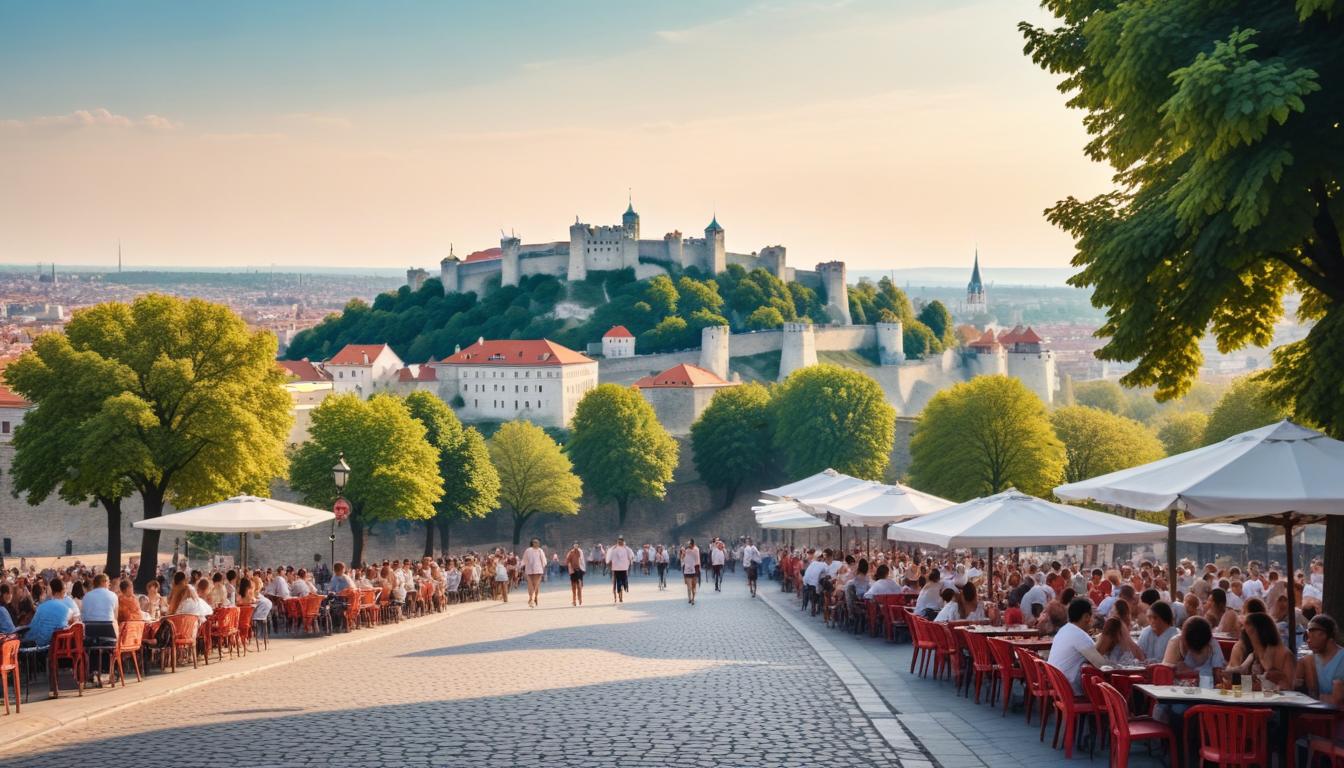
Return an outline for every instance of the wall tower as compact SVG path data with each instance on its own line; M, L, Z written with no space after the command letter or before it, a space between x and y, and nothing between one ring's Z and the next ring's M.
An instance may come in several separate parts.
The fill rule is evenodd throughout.
M519 238L514 235L501 237L500 245L502 254L501 263L501 286L518 286L520 279L520 270L519 265L521 242Z
M441 281L445 294L460 292L459 269L461 261L455 254L450 244L450 254L442 259L440 263Z
M826 296L826 308L834 323L844 325L852 325L852 321L848 299L846 276L846 267L844 261L832 261L818 264L816 269L820 276Z
M781 382L790 374L797 370L817 363L815 337L812 324L805 322L786 322L783 327L783 333L778 378Z
M718 224L716 214L705 230L705 242L707 263L702 266L713 275L718 275L726 270L726 254L724 229Z
M885 366L890 365L899 365L905 361L903 338L903 326L902 322L889 323L877 322L876 329L880 364Z
M706 326L702 331L700 361L699 367L709 370L721 378L727 379L729 374L730 340L730 328L726 326Z

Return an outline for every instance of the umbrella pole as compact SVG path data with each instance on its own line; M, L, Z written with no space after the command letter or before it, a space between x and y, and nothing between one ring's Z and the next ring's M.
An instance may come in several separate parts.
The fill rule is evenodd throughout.
M1296 631L1295 580L1295 567L1293 551L1292 531L1293 525L1291 513L1283 513L1283 522L1285 539L1287 570L1288 624L1288 644L1295 657L1297 649Z
M1169 509L1167 540L1167 576L1170 596L1173 603L1178 599L1176 566L1177 560L1177 526L1178 512L1176 508Z
M994 584L994 549L992 546L988 548L988 559L987 566L988 572L988 598L995 611L997 618L997 600L995 599Z

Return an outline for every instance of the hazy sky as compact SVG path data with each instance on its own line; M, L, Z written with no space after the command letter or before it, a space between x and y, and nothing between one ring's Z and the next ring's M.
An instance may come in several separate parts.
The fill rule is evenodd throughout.
M856 269L967 265L977 243L985 266L1066 266L1072 242L1045 222L1041 210L1066 195L1092 195L1106 187L1110 172L1085 160L1080 114L1066 110L1052 78L1023 57L1016 22L1045 20L1032 0L809 0L630 2L426 2L34 3L0 0L0 262L114 263L119 237L129 264L392 266L434 266L453 242L459 254L498 244L500 228L514 230L528 243L563 239L575 214L590 223L617 223L631 187L646 238L675 229L698 235L716 210L731 251L784 243L795 267L838 258Z

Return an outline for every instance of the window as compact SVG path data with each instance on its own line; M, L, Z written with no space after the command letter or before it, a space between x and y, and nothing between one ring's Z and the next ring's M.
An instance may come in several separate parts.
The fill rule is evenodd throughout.
M9 434L11 430L11 423L8 421L0 422L0 434Z
M475 408L479 408L479 400L474 398L473 403L473 407Z

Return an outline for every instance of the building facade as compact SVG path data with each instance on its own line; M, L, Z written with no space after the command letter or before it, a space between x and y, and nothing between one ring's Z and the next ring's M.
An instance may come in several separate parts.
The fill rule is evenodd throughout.
M436 371L440 396L452 404L464 421L506 421L524 419L543 426L564 427L570 422L580 399L598 384L598 363L585 355L548 340L480 340L440 361L428 364Z
M613 327L602 336L602 354L604 358L614 358L633 357L636 352L636 342L635 337L623 324Z
M654 375L639 379L634 385L647 402L653 407L659 421L672 435L689 435L692 426L718 392L737 383L725 380L711 371L689 364L680 364Z

